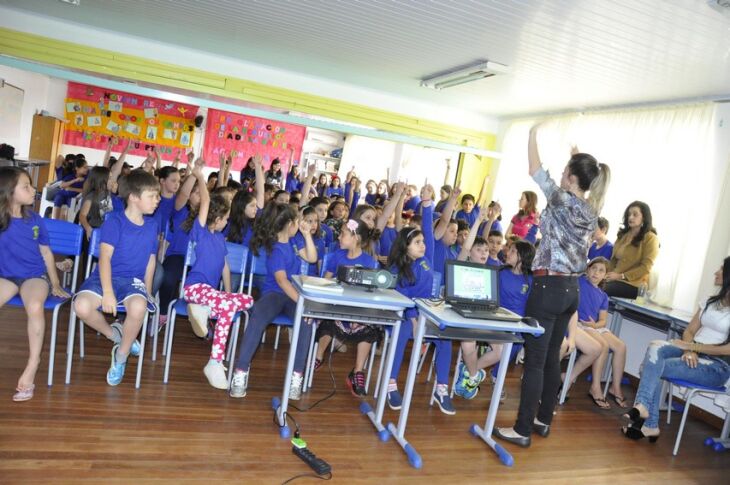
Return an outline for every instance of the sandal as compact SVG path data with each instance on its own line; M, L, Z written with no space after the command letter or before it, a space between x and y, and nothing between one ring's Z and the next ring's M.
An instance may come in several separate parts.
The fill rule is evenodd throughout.
M611 408L610 404L602 397L598 398L594 397L589 391L588 395L593 401L596 406L602 409L607 410Z
M28 401L33 398L34 393L35 385L31 385L31 387L25 389L21 389L17 388L16 391L17 391L13 396L13 401L18 402Z
M628 408L627 401L625 397L616 395L612 393L609 392L608 395L613 398L613 399L619 407L624 408Z

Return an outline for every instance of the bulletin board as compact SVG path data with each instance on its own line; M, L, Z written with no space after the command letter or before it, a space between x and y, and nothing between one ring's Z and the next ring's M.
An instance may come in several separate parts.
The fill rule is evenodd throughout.
M287 164L293 152L293 160L298 160L301 154L306 128L305 126L290 124L239 114L209 108L206 133L203 150L208 166L218 166L219 157L221 152L230 153L232 158L232 169L238 171L243 169L249 157L259 154L263 159L264 168L268 168L274 158L279 158L282 164L282 171L288 171Z
M114 135L132 140L133 144L129 154L146 156L149 148L158 147L162 158L166 160L173 160L178 153L193 147L194 120L199 107L190 105L137 95L73 82L69 82L65 108L67 124L64 135L64 144L80 146L105 150L108 144L109 137Z

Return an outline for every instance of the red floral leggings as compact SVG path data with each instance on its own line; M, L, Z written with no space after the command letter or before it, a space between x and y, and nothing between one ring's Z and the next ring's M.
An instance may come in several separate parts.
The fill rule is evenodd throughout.
M214 334L214 338L210 358L222 362L231 325L234 315L240 311L249 309L253 304L253 298L247 294L231 293L217 290L204 283L199 283L185 287L184 292L185 300L190 303L206 306L211 309L211 316L217 319Z

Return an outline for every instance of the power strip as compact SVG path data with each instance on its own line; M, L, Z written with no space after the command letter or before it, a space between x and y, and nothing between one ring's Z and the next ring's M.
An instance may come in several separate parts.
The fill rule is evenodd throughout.
M331 473L331 467L328 463L321 459L316 457L307 447L297 447L295 444L292 448L293 453L299 457L303 461L312 468L313 471L319 475L326 475Z

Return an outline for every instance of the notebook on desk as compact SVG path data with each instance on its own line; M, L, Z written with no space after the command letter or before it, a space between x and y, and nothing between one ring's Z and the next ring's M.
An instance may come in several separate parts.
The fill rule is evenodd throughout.
M451 306L454 311L463 317L473 319L507 321L520 321L522 317L500 306L498 269L475 263L450 260L445 263L445 281L444 298Z
M344 292L344 288L335 280L303 275L301 276L302 286L307 289L326 292L336 294L341 294Z

